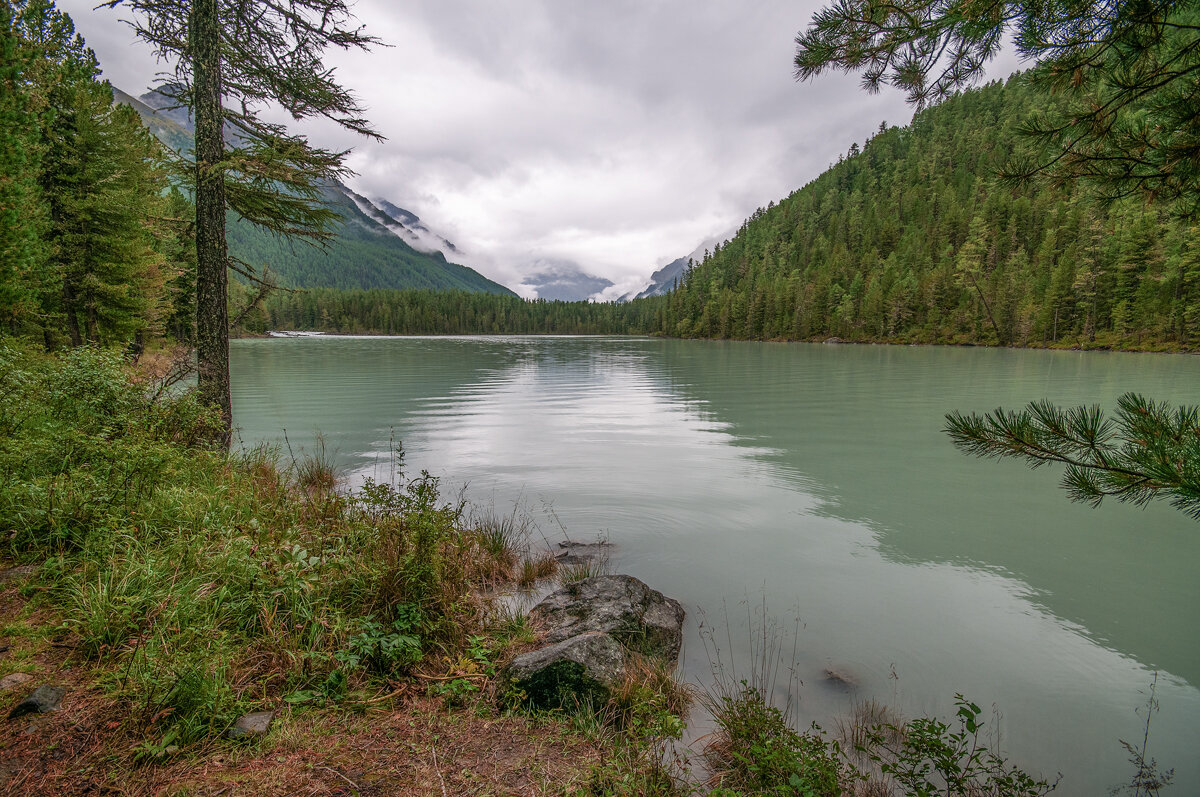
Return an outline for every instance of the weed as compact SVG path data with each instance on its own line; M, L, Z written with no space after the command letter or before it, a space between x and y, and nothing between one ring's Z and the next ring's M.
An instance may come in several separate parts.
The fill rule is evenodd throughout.
M563 585L567 585L579 582L591 577L608 574L610 570L607 560L598 558L589 558L576 563L560 566L558 571L560 580Z
M338 472L331 456L327 451L324 436L317 434L316 439L316 447L314 453L304 454L298 461L293 457L294 480L301 490L314 495L320 495L334 490L340 481Z
M731 796L743 792L752 794L833 796L841 794L841 785L847 773L841 761L840 748L836 741L829 741L815 724L810 732L800 734L789 725L783 711L769 704L758 689L743 682L739 691L721 696L710 708L718 728L704 749L704 757L713 773L713 781L719 788L712 793Z
M371 617L364 618L361 623L361 631L349 639L345 649L334 654L335 658L350 669L362 667L376 674L389 675L405 670L420 661L423 656L420 632L422 621L421 609L413 604L396 607L396 617L388 627Z
M1147 758L1147 754L1152 716L1160 709L1156 696L1158 673L1155 672L1149 687L1147 701L1143 707L1145 711L1144 732L1140 747L1123 740L1119 742L1129 755L1129 762L1135 767L1135 772L1128 783L1110 790L1111 795L1129 794L1133 797L1157 797L1162 790L1170 786L1174 775L1174 770L1159 771L1157 763L1154 758Z
M470 525L478 536L481 547L493 561L498 569L506 573L514 567L519 557L519 552L528 547L529 527L529 519L518 516L518 509L516 505L508 515L499 515L494 507L476 511L472 516Z
M910 795L942 794L975 797L1039 797L1053 791L1057 784L1037 779L1005 761L999 754L984 747L979 739L983 724L979 719L982 710L959 694L956 698L956 727L931 716L914 719L902 727L888 724L869 730L867 749L884 774L889 776Z
M558 560L548 552L544 552L539 555L523 559L517 579L518 585L522 588L527 589L533 586L537 581L554 575L558 569Z

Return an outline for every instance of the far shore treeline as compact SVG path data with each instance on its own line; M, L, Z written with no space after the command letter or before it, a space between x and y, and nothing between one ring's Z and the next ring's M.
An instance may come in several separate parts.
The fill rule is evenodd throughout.
M671 294L620 304L522 300L504 296L458 293L314 290L273 296L248 322L248 330L289 329L382 334L514 333L636 334L757 340L818 340L830 337L863 341L1138 349L1195 349L1200 331L1200 231L1134 199L1106 206L1079 185L1010 187L995 172L1021 142L1019 127L1047 98L1016 77L965 93L916 115L910 127L881 127L862 149L856 145L828 171L778 204L756 211L732 240L695 265Z

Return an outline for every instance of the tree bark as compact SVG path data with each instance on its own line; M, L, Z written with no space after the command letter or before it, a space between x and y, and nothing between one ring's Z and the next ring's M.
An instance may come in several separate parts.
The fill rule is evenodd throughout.
M73 347L82 346L83 341L78 322L76 302L74 287L69 277L64 279L63 292L64 306L68 331Z
M218 0L194 0L190 13L189 46L192 52L195 129L196 180L196 243L197 265L196 303L196 339L199 394L201 401L219 410L223 423L223 438L215 441L228 448L232 427L229 364L229 333L227 299L227 249L225 229L226 202L223 171L218 167L224 156L220 38L221 34Z

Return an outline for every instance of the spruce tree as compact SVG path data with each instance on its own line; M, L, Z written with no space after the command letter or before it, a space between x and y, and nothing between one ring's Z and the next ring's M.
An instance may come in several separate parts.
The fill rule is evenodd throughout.
M194 158L185 166L193 181L196 212L196 342L200 398L220 411L224 421L224 445L228 445L232 427L229 376L228 267L247 269L247 264L230 263L226 242L226 210L280 235L296 236L320 243L329 238L336 213L319 203L320 186L347 173L342 163L346 153L319 148L259 116L263 107L278 105L298 120L320 115L363 135L376 137L353 96L335 81L320 59L327 48L366 48L376 41L349 24L350 12L344 0L109 0L101 5L133 10L135 32L175 67L172 81L164 88L177 102L190 108L195 124Z
M0 5L0 322L11 334L37 311L37 277L44 260L45 253L41 238L45 220L37 182L40 165L40 149L37 117L25 87L33 60L19 33L17 9L7 2Z

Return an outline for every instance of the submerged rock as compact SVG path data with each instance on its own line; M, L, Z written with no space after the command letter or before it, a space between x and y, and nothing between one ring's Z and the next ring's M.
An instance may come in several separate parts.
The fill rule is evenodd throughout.
M558 542L560 550L554 557L560 565L575 565L588 564L594 562L605 563L614 550L613 544L607 541L585 542L567 540Z
M59 710L61 701L67 692L64 688L48 685L44 685L39 687L28 697L11 710L9 719L17 718L32 713L46 713Z
M504 672L515 688L523 691L529 704L541 709L570 708L590 703L594 706L602 705L612 691L625 677L628 655L622 644L607 633L593 631L576 635L543 648L516 657Z
M275 715L275 711L261 711L246 714L238 718L234 725L225 732L226 738L235 739L262 736L266 734Z
M545 628L547 642L556 643L587 632L604 632L635 652L673 662L677 659L682 642L682 629L685 612L678 602L649 587L638 579L627 575L601 575L567 585L546 597L529 614Z
M853 674L846 670L832 667L826 667L823 672L827 684L844 689L851 689L857 686L857 680Z

